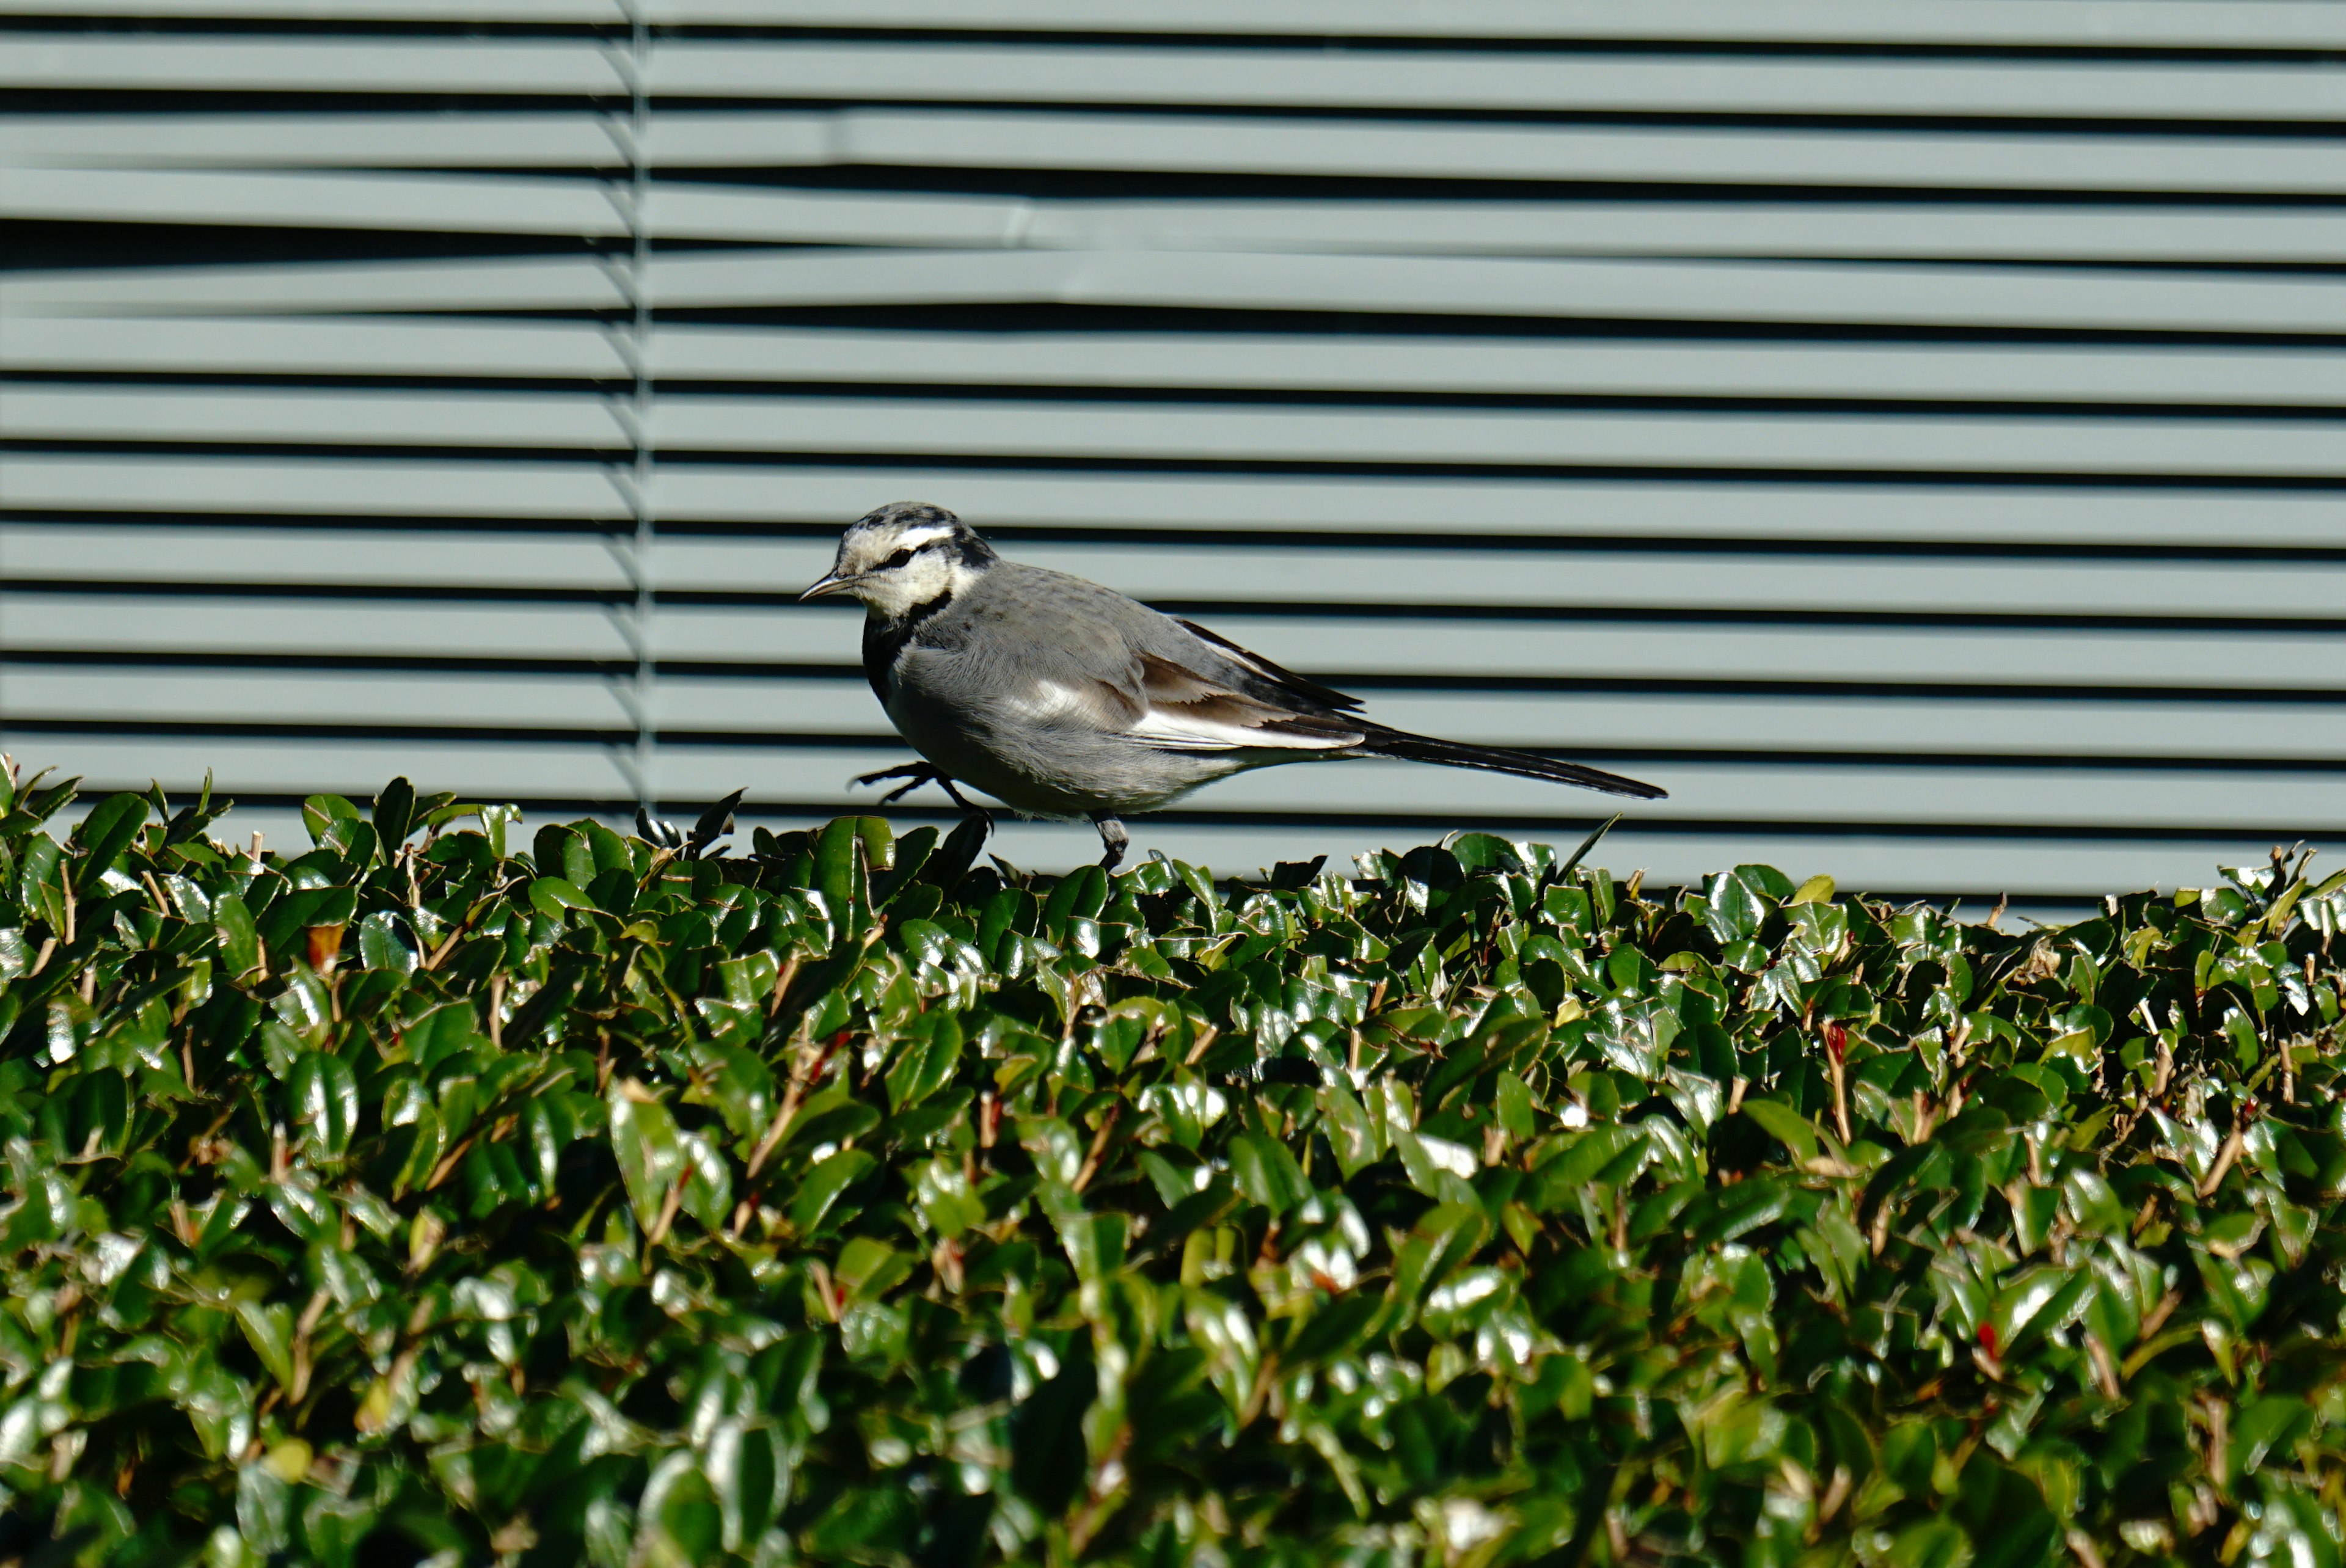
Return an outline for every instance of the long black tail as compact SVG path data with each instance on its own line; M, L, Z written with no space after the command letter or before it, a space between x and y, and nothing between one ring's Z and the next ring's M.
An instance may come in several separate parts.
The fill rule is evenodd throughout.
M1657 787L1588 767L1514 749L1472 746L1379 728L1372 729L1358 748L1372 754L1449 766L1486 770L1583 787L1621 796L1649 799L1665 798L1668 792Z

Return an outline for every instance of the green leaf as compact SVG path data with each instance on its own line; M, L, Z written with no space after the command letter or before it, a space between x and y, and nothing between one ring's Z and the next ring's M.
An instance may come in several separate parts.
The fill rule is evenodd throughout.
M1229 1140L1229 1156L1232 1176L1240 1192L1254 1203L1263 1206L1276 1217L1307 1200L1313 1191L1292 1154L1281 1144L1256 1134L1240 1134Z
M594 901L571 881L559 877L543 876L533 879L528 889L531 904L542 914L559 919L565 910L586 911L597 908Z
M331 1054L312 1052L300 1057L286 1081L293 1124L321 1158L339 1160L347 1154L361 1116L360 1088L350 1064Z
M234 1313L247 1342L272 1378L290 1389L293 1380L292 1349L293 1316L290 1303L265 1303L249 1298L237 1302Z
M384 863L389 864L416 824L416 796L413 787L403 776L394 779L378 793L374 803L373 824Z
M351 801L338 795L321 794L309 797L302 805L303 822L313 844L322 846L327 843L329 833L336 823L359 821L360 812Z
M93 809L74 835L85 852L75 871L76 891L86 897L99 886L106 873L113 870L138 835L146 820L149 803L143 796L128 792L114 795Z
M242 898L233 892L222 892L214 902L213 916L216 937L224 967L230 978L240 978L257 971L261 962L261 949L256 924Z
M793 1230L801 1235L815 1234L842 1192L875 1169L878 1162L864 1149L846 1149L831 1155L815 1166L800 1185L787 1216Z
M961 1057L964 1043L960 1021L949 1012L925 1014L900 1044L885 1081L890 1112L899 1114L928 1098L950 1082Z
M417 964L417 957L401 940L396 922L387 911L377 911L368 915L359 924L358 942L362 963L368 969L388 971L403 975L413 973Z
M2287 1394L2268 1393L2240 1413L2232 1430L2229 1456L2229 1470L2234 1476L2246 1476L2262 1468L2270 1455L2286 1456L2292 1442L2315 1421L2312 1410L2301 1400Z
M639 1224L648 1233L658 1224L684 1166L685 1154L672 1115L640 1085L631 1081L614 1082L606 1097L611 1144L628 1198Z
M1761 1096L1745 1099L1740 1111L1791 1152L1796 1163L1803 1165L1821 1156L1817 1132L1810 1122L1789 1106Z
M1836 890L1835 881L1831 875L1820 874L1805 880L1785 902L1790 905L1831 902Z

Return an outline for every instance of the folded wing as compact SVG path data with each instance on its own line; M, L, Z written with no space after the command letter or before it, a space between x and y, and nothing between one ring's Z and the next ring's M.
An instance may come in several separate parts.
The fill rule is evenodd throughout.
M1511 748L1478 747L1398 731L1355 715L1360 700L1307 679L1189 622L1177 623L1198 641L1193 657L1175 657L1162 651L1139 654L1137 687L1117 691L1120 732L1136 742L1166 750L1190 752L1285 752L1387 757L1515 775L1641 799L1659 799L1667 793L1657 787L1596 769Z
M1124 729L1132 738L1163 749L1186 751L1278 750L1341 750L1359 745L1366 734L1363 724L1322 712L1301 710L1230 687L1239 683L1219 681L1184 664L1152 654L1140 655L1139 695L1143 708Z

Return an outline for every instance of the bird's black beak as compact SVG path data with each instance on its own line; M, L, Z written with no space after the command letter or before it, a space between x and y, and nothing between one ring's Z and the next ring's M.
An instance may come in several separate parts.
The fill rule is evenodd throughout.
M857 579L857 574L842 575L835 571L820 579L801 594L800 603L838 594L848 590Z

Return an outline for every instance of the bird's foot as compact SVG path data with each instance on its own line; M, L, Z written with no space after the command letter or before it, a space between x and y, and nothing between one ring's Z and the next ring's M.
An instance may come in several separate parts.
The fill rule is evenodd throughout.
M954 789L951 780L932 765L919 762L855 777L852 781L855 785L872 785L888 779L902 779L908 780L883 796L878 804L888 805L901 799L924 784L933 782L940 784L954 799L965 809L970 809Z
M1104 850L1099 865L1104 871L1113 872L1124 858L1129 847L1129 835L1120 821L1114 818L1102 815L1092 819L1101 836Z
M935 783L967 817L981 821L989 837L996 827L991 812L964 797L957 788L954 780L932 764L915 763L858 776L851 781L857 785L870 785L899 778L908 780L882 797L879 805L892 804L924 784Z
M904 779L909 780L882 797L880 805L892 804L924 783L943 780L943 775L930 764L911 764L855 777L852 781L856 786L872 785L892 779Z

